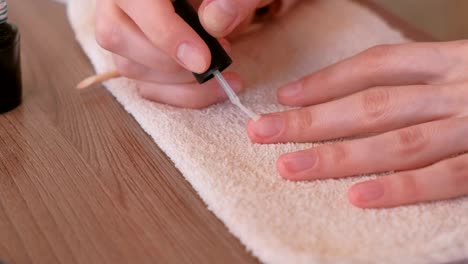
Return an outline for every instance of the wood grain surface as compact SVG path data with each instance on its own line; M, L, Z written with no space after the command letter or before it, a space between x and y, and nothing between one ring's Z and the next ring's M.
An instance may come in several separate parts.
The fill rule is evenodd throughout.
M210 213L191 187L164 154L105 89L92 89L82 94L73 88L80 79L93 73L91 66L75 40L66 18L63 6L50 0L10 0L10 17L20 28L22 35L24 102L21 107L0 117L0 258L10 263L235 263L257 263L214 215Z
M258 263L205 206L194 191L165 155L144 132L132 117L126 113L105 89L92 89L81 94L73 88L80 79L93 73L92 67L76 42L67 21L63 6L50 0L10 0L10 17L20 28L22 35L24 102L18 109L0 116L0 258L8 263L113 263Z

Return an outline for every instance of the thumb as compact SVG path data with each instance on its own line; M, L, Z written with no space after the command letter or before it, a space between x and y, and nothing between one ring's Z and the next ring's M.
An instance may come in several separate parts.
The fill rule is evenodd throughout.
M205 29L212 35L216 37L224 37L231 33L236 27L253 14L258 7L271 3L274 0L205 0L200 7L199 14L201 22Z

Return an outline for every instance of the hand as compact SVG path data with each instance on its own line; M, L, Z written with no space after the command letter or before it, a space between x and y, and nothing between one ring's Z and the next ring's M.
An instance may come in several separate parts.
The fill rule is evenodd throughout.
M96 37L99 44L104 48L112 52L117 70L123 75L129 78L138 80L139 93L148 99L180 107L195 108L201 108L220 101L226 99L224 92L220 89L215 81L210 81L200 87L190 72L200 73L206 71L211 61L210 51L204 42L188 24L175 13L170 0L98 0L96 15ZM250 17L259 5L267 4L271 1L251 0L205 0L200 7L201 20L208 31L217 37L224 37L230 33L246 19ZM226 78L236 92L240 92L242 88L241 78L236 73L226 73ZM229 50L229 42L221 40L224 47Z
M355 137L351 140L321 145L307 150L282 155L277 162L279 173L286 179L297 181L334 178L384 172L396 172L352 186L348 193L349 201L359 207L389 207L459 197L468 194L468 113L468 41L440 43L418 43L378 46L310 75L299 81L281 88L278 92L279 101L285 105L306 107L300 109L266 115L257 122L249 122L248 133L253 142L268 143L321 141L349 137Z

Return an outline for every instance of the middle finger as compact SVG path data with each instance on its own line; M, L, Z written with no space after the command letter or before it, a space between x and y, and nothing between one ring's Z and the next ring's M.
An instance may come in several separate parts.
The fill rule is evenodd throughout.
M456 115L463 111L466 107L468 99L466 90L468 89L467 84L448 86L436 86L426 85L391 87L379 87L371 89L334 101L290 111L265 115L257 122L250 122L248 126L248 134L253 142L260 143L305 142L318 141L383 132Z

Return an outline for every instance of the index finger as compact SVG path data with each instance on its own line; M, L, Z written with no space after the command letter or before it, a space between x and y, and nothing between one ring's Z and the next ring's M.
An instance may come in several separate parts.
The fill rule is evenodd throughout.
M444 77L451 68L464 58L459 55L457 59L447 59L453 57L453 50L463 42L448 42L446 43L410 43L395 45L384 45L376 46L354 56L327 67L296 82L281 88L278 92L278 100L285 105L302 106L321 103L343 97L375 86L394 86L424 84L435 84L445 81Z
M125 0L115 0L118 6L135 22L145 35L156 47L165 52L173 58L186 69L193 72L201 73L207 70L211 61L211 55L207 46L201 38L175 11L171 1L167 0L135 0L131 1Z

